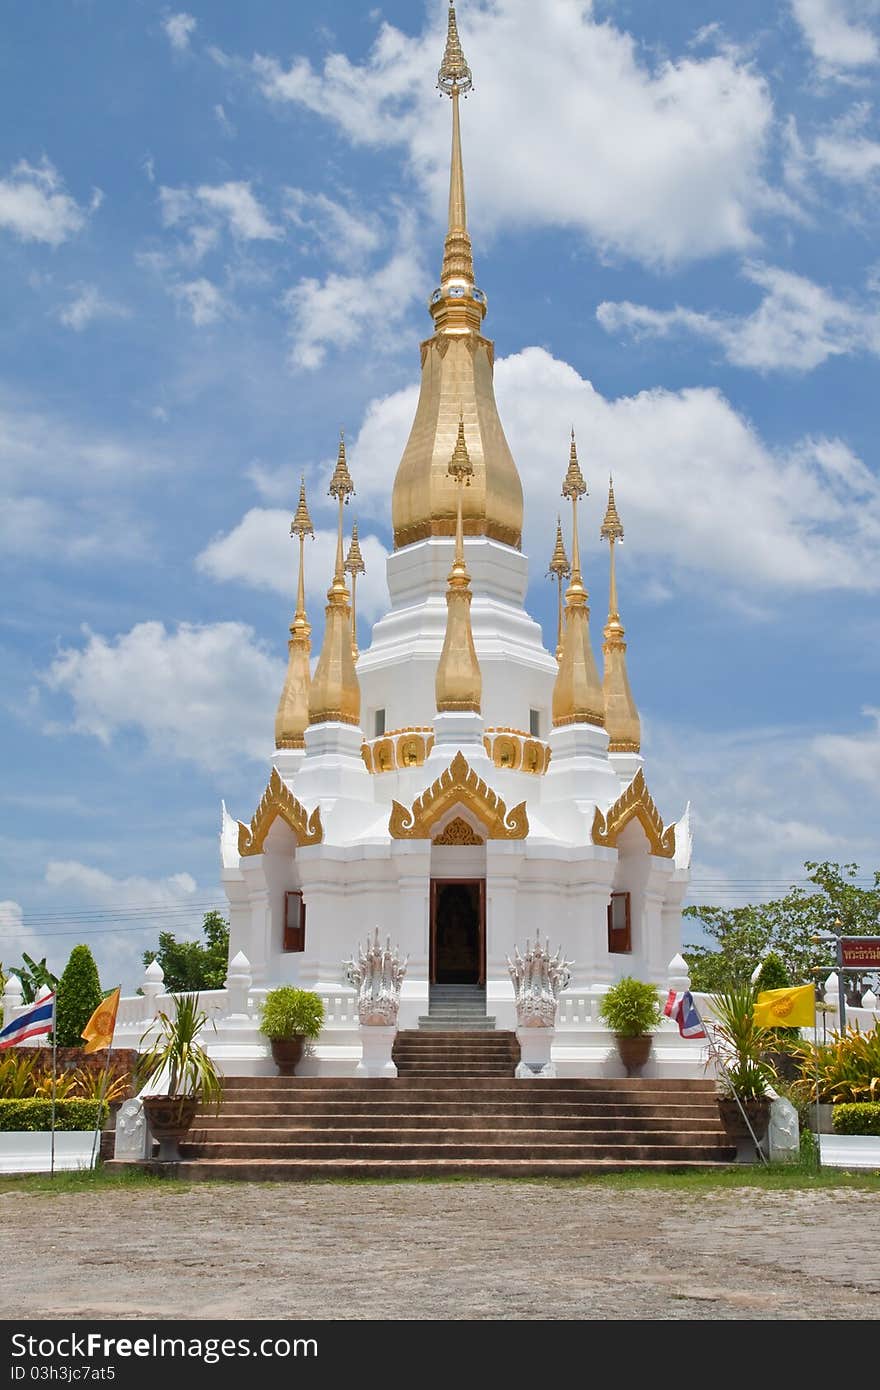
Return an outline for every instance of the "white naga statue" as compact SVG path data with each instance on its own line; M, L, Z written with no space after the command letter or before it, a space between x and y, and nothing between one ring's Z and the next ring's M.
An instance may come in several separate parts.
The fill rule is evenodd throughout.
M561 947L551 957L548 944L542 944L538 933L532 948L527 940L524 956L515 946L515 960L507 959L508 968L514 987L518 1027L552 1027L555 1023L559 994L570 983L572 962L564 960Z
M406 973L408 957L401 961L396 947L392 950L389 936L385 946L380 945L378 925L372 937L368 937L364 946L359 946L357 958L344 962L347 980L359 990L358 1011L361 1025L390 1026L396 1024L399 1010L401 985Z

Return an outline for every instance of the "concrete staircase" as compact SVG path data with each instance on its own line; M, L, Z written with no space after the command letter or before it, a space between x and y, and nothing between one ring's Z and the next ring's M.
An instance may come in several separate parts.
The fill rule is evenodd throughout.
M461 1030L472 1031L489 1031L495 1029L495 1018L486 1015L486 988L476 985L442 985L432 984L429 991L429 1015L419 1016L418 1025L420 1030L448 1032Z
M293 1180L352 1177L441 1177L446 1175L560 1177L648 1168L678 1171L719 1167L734 1162L735 1150L725 1142L711 1081L561 1079L537 1081L499 1076L415 1072L394 1079L249 1077L227 1078L221 1111L199 1115L175 1172L185 1179Z
M427 1078L456 1077L513 1077L521 1053L515 1033L502 1031L444 1031L432 1030L405 1030L398 1033L394 1045L392 1056L401 1077L421 1076Z

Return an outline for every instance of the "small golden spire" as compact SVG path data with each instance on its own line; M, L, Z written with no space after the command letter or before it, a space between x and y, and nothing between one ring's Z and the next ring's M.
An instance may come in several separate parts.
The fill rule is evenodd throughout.
M588 491L578 460L574 431L572 427L569 464L562 488L562 496L572 502L573 520L571 577L566 593L565 622L559 668L553 692L553 727L574 723L585 723L604 726L604 698L590 641L588 596L581 577L577 512L578 502Z
M288 644L288 669L275 720L275 748L304 748L304 733L309 721L310 659L310 629L305 608L304 567L304 544L306 536L315 537L306 499L304 478L302 478L298 506L290 528L290 536L299 538L299 560L296 613L290 628L290 638Z
M624 531L616 506L613 488L613 480L609 477L609 496L608 505L599 538L608 540L610 549L609 612L604 632L603 652L604 656L603 694L610 752L638 752L640 748L640 720L629 682L625 655L627 647L624 630L618 610L615 557L615 542L623 542Z
M446 47L438 74L437 85L440 91L451 97L453 110L452 151L451 156L448 225L441 276L441 290L451 280L462 280L473 286L474 272L471 242L467 229L466 206L459 115L459 96L472 90L472 75L464 57L458 33L454 4L450 3ZM485 305L477 313L477 323L485 310Z
M446 47L438 74L437 87L446 94L451 96L454 91L466 92L472 89L472 74L465 60L458 33L454 0L449 3Z
M558 662L561 658L564 627L563 581L571 575L571 567L565 551L561 523L561 519L558 514L556 541L547 576L556 579L558 588L558 615L556 656Z
M460 413L457 439L447 472L455 480L457 496L457 515L454 560L448 577L446 633L435 679L436 707L438 711L471 711L479 713L481 708L482 677L473 639L470 617L472 597L469 586L470 578L464 555L462 518L462 491L471 481L473 470L467 447L462 413Z
M357 661L359 654L357 642L356 601L356 583L358 574L364 574L366 569L359 544L357 520L353 521L351 541L344 565L345 572L351 576L352 648L353 660Z
M309 723L340 722L357 725L360 717L360 690L352 655L351 612L345 578L343 538L343 508L355 491L346 460L344 435L341 430L337 464L327 492L337 500L339 507L336 558L333 581L329 590L324 635L321 652L311 685L309 700Z

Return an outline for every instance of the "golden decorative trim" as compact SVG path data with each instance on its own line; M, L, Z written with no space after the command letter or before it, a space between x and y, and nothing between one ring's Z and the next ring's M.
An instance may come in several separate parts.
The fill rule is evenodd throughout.
M408 809L394 800L389 821L389 832L394 839L430 839L433 827L455 803L462 803L484 824L489 839L525 839L530 831L524 800L508 812L505 802L479 777L459 750L450 765Z
M406 728L391 730L371 741L364 741L361 747L361 755L368 772L374 775L403 768L423 765L434 744L434 732L430 726L413 726Z
M523 730L505 726L494 726L486 730L483 741L486 752L496 767L502 770L517 770L536 775L546 774L551 757L550 745Z
M628 741L624 740L616 741L613 740L609 742L609 753L636 753L640 752L640 742Z
M438 837L433 840L434 845L443 846L482 846L485 842L484 838L477 834L469 823L462 816L456 816L451 820Z
M284 782L277 768L273 767L268 786L248 827L239 821L238 852L243 857L262 853L266 837L276 818L280 815L295 834L299 846L323 842L323 827L318 806L310 814Z
M620 834L632 819L638 819L649 841L652 854L666 858L673 858L675 851L675 825L664 826L660 813L647 788L643 771L640 767L632 782L604 814L597 807L594 816L592 831L592 840L594 844L616 848Z

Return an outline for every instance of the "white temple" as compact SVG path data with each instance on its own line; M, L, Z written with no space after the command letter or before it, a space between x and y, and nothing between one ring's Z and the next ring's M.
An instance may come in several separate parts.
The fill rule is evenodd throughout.
M600 535L610 543L610 595L601 678L591 643L588 598L578 550L586 489L574 437L560 421L560 486L572 524L569 564L560 527L550 569L559 582L558 649L549 652L525 604L530 562L521 550L524 492L495 404L492 342L483 335L487 298L476 285L467 222L459 118L460 97L472 86L450 4L448 37L437 85L451 98L452 138L449 215L440 282L429 298L434 333L421 344L422 377L418 407L390 497L395 549L386 562L391 609L374 625L369 648L358 653L353 615L356 579L364 567L355 531L345 553L345 506L354 491L343 440L329 490L339 507L339 538L322 648L313 676L303 582L305 540L312 530L303 487L291 531L299 541L299 587L266 790L248 825L223 812L221 855L231 925L230 960L245 958L255 990L289 982L317 991L348 1018L353 991L344 963L377 926L407 960L398 1027L413 1028L428 1014L432 985L484 985L486 1014L501 1028L516 1027L514 993L506 959L541 929L572 965L565 997L594 997L624 973L665 986L668 964L679 950L691 847L687 817L665 824L649 793L640 752L639 716L630 690L615 579L615 546L624 534L611 488ZM356 1066L357 1047L319 1047L310 1068L345 1071Z

